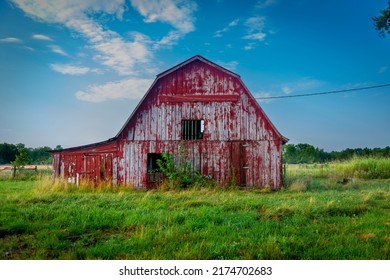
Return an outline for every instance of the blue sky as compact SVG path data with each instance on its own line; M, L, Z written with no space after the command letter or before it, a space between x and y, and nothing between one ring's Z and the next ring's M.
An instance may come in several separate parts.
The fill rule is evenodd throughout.
M23 143L30 147L62 145L68 147L102 141L115 136L155 78L157 74L195 55L199 54L237 73L255 97L299 94L377 85L390 83L390 37L380 38L373 26L372 17L378 15L380 10L386 8L387 0L370 1L302 0L291 1L281 0L231 1L226 0L192 1L168 0L164 1L146 0L62 0L44 1L10 0L0 2L0 142ZM264 110L281 133L293 143L308 143L328 151L362 147L384 147L390 145L390 87L377 89L312 97L292 98L259 101Z

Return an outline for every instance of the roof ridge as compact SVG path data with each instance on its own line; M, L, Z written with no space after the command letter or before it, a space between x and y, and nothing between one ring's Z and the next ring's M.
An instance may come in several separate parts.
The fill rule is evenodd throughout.
M199 60L210 65L212 65L219 68L223 71L233 75L239 78L240 78L240 75L206 58L198 54L194 56L160 73L156 75L157 79L158 79L171 73L185 65L190 63L194 61L195 60Z

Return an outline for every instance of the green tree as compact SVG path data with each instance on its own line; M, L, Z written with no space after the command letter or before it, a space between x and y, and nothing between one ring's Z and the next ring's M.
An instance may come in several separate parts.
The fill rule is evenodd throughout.
M14 161L18 152L18 150L17 146L13 144L3 143L4 144L0 144L0 164L7 164L11 162L12 161Z
M293 144L287 144L283 146L283 162L293 164L302 163L321 163L329 161L331 159L331 155L321 149L315 147L309 144L304 144L300 143L295 145Z
M16 169L24 168L23 167L28 164L29 164L30 160L27 153L27 149L25 148L23 144L18 144L18 153L16 156L15 160L11 162L12 165L14 169L13 176L14 177L15 177Z
M51 159L51 154L48 152L51 151L51 148L46 146L44 147L32 148L28 148L27 151L32 164L46 164L50 163Z
M294 144L287 144L283 146L283 160L286 164L287 163L293 164L298 162L299 161L298 157L297 150Z
M283 154L284 162L293 164L300 163L307 163L322 162L321 156L324 157L323 153L325 153L314 146L307 144L300 143L295 145L294 144L290 144L284 145L283 150Z
M385 9L380 11L380 15L373 18L374 22L375 29L379 31L380 36L384 37L387 34L385 33L390 34L390 0L388 0L388 7Z

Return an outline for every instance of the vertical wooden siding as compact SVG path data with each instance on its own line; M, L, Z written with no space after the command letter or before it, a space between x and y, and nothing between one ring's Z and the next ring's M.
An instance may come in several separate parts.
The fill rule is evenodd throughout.
M194 169L200 170L203 175L212 177L223 184L228 184L234 179L239 183L244 183L249 186L262 186L267 185L278 189L281 185L281 140L246 89L239 78L200 61L194 61L163 77L157 81L123 132L120 139L122 148L122 158L120 162L120 175L125 183L138 187L145 186L147 175L147 154L167 152L179 156L179 146L183 145L188 155L186 159ZM204 135L202 140L181 140L181 121L191 119L204 120ZM225 96L231 95L237 97L236 101L214 101L216 95ZM174 97L172 102L166 102L165 96ZM245 157L245 162L236 160L240 157ZM189 102L192 96L198 102Z
M105 182L112 182L117 183L117 145L116 141L111 143L105 143L97 146L93 145L90 147L85 147L60 151L53 151L53 164L54 176L56 177L63 176L68 183L77 184L84 180L97 184Z
M189 161L194 169L198 170L205 176L212 177L223 185L232 183L248 186L269 186L276 189L281 187L282 170L281 151L283 138L275 129L242 82L239 76L213 64L199 59L195 59L159 76L135 111L113 141L71 149L53 153L53 164L55 176L62 175L71 180L81 177L97 182L110 177L114 183L127 184L136 187L147 187L147 153L161 153L166 152L175 155L175 161ZM204 120L204 131L202 140L182 140L181 120ZM181 152L180 147L185 150L185 158Z

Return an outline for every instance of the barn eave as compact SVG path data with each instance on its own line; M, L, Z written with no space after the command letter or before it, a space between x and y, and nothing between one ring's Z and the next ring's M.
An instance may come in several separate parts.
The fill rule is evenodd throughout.
M114 143L117 139L117 137L114 137L107 140L89 144L85 145L78 146L74 147L66 148L59 150L51 150L49 151L52 155L53 154L60 152L72 152L80 150L86 150L100 147L101 146Z

